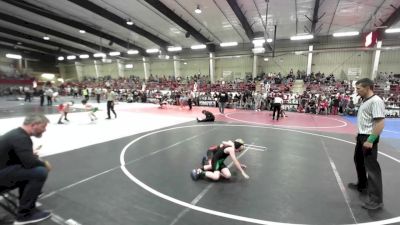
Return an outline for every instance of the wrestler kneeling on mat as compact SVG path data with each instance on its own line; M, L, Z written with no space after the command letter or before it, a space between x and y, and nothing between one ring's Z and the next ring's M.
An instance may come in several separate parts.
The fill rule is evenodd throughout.
M203 164L202 168L194 169L191 174L191 175L194 180L198 180L200 178L208 178L217 181L222 177L228 179L231 177L231 173L228 168L224 163L225 159L230 156L234 165L241 173L246 179L250 179L243 169L247 167L243 164L241 164L236 157L236 152L241 152L244 148L244 141L241 139L237 139L234 141L223 141L220 145L216 146L212 146L208 149L207 153L207 157L208 158L204 157L202 163Z

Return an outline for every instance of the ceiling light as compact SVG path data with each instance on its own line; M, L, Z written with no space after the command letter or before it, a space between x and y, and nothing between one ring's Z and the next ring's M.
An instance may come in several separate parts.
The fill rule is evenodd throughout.
M120 52L110 52L109 55L112 56L119 56L120 54Z
M17 45L22 45L22 42L17 42Z
M391 29L387 29L386 28L385 33L399 33L400 32L400 28L389 28Z
M79 55L80 60L81 59L85 59L89 58L89 55L87 54L82 54L84 55Z
M50 40L50 37L46 35L42 38L45 40Z
M184 62L184 65L187 65L187 62Z
M167 50L171 52L177 51L181 51L182 49L182 47L168 47Z
M261 47L256 47L258 48L253 48L252 51L254 54L258 54L263 53L265 52L265 48Z
M126 63L125 68L129 69L133 68L133 64L127 64Z
M78 31L82 34L86 33L86 31L84 30L80 30Z
M147 49L146 52L149 53L158 53L159 51L159 49Z
M127 54L131 55L132 54L137 54L140 52L137 50L129 50L128 49Z
M223 47L237 46L239 44L236 42L223 42L225 43L220 43L220 46Z
M206 47L206 45L195 45L191 46L191 49L195 50L200 49L205 49Z
M96 58L105 58L106 56L106 54L102 53L96 53L92 55Z
M201 10L199 5L198 4L196 10L195 8L195 13L199 14L203 11Z
M6 54L7 59L8 58L15 59L20 59L23 57L21 55L11 54Z
M76 59L76 56L72 55L68 56L67 55L67 60L72 60Z
M269 58L264 58L264 61L269 61Z
M351 36L355 36L359 35L359 32L357 31L353 31L351 32L343 32L333 33L333 36L336 37L344 37Z
M263 45L261 44L265 43L265 40L263 39L255 39L252 41L254 45Z
M315 37L311 34L307 35L299 35L290 37L290 40L305 40L312 39Z
M44 73L40 76L46 79L50 79L48 80L53 79L54 79L55 75L50 73Z
M269 38L267 40L268 44L269 43L273 42L273 39Z
M133 21L132 23L131 19L128 19L126 22L126 24L131 26L132 24L133 26Z
M64 57L63 56L59 56L57 59L60 61L64 60Z
M167 55L166 54L165 59L170 59L170 57L171 56Z
M64 83L64 79L63 78L59 78L56 80L62 83Z

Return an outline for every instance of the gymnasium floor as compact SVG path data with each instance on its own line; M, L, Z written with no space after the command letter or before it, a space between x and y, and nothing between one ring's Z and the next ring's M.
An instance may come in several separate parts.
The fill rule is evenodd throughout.
M0 135L20 125L24 114L32 111L45 112L51 121L46 132L41 139L34 139L34 146L42 145L41 156L52 163L53 167L45 187L44 194L39 201L43 208L52 210L54 215L50 220L40 223L44 225L57 224L107 225L112 224L129 225L174 225L217 224L221 225L244 224L362 224L370 225L387 224L400 224L400 197L398 193L400 161L400 119L387 119L379 148L380 152L379 159L383 174L384 198L385 207L378 211L367 211L361 208L363 196L347 188L347 183L357 181L353 160L354 146L354 136L356 132L355 118L335 116L318 116L306 114L287 113L288 117L279 121L272 121L270 112L261 112L234 110L226 110L225 115L219 115L216 108L211 109L217 116L217 123L199 124L195 120L203 108L196 107L191 111L170 106L166 109L159 109L156 104L120 103L114 107L118 114L118 119L106 120L105 103L101 103L97 121L91 123L81 104L75 103L73 112L68 115L70 122L62 125L56 124L58 117L54 107L40 107L36 98L31 104L20 101L9 101L5 98L0 98ZM240 161L246 165L250 179L246 180L232 167L233 177L230 181L212 182L201 180L195 182L188 176L192 169L198 167L207 147L225 140L238 138L245 140L249 147L239 155Z

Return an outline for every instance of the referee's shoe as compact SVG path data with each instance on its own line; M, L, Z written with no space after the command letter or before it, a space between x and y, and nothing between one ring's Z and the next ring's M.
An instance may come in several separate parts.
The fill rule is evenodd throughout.
M379 203L371 201L367 201L369 202L365 202L362 206L362 208L370 210L376 210L382 208L384 206L383 202Z
M348 186L349 189L356 190L359 192L363 194L366 194L367 193L367 189L366 185L365 187L360 187L358 184L354 183L349 183Z

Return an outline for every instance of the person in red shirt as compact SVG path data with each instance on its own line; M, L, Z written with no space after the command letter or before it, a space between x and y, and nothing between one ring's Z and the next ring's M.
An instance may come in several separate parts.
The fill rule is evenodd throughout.
M62 119L64 118L65 121L70 121L67 118L67 114L69 113L70 107L75 103L72 101L70 102L63 103L57 106L57 109L61 115L59 119L58 124L63 124Z

